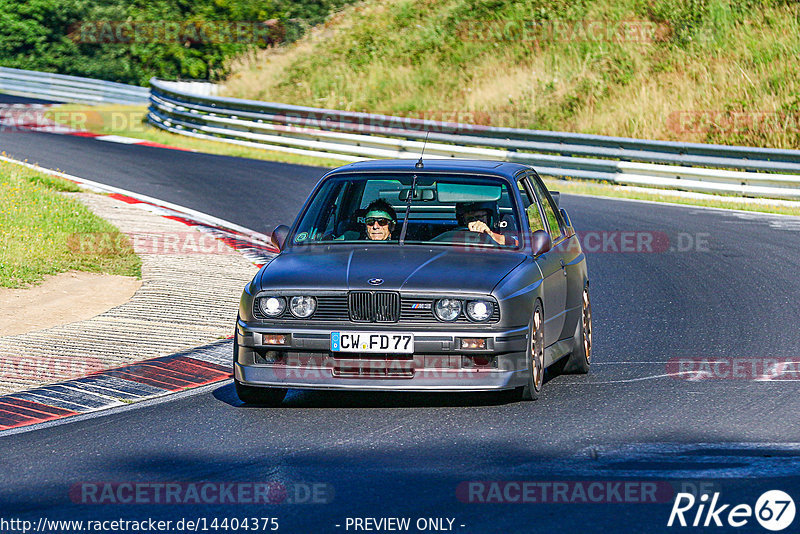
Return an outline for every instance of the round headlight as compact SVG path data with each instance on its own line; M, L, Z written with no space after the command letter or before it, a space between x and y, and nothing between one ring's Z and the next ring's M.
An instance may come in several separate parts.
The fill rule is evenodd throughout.
M435 309L435 314L440 320L447 321L455 321L461 313L462 305L461 300L445 298L436 301L434 309Z
M263 297L259 298L259 308L267 317L276 317L281 315L284 311L287 303L283 297L277 297L271 296L269 297Z
M484 300L476 300L474 301L469 301L466 306L466 315L472 320L478 322L487 320L492 315L494 306L492 302Z
M306 296L295 296L290 299L290 304L289 304L291 313L297 317L302 318L306 318L312 315L316 308L316 300L314 297Z

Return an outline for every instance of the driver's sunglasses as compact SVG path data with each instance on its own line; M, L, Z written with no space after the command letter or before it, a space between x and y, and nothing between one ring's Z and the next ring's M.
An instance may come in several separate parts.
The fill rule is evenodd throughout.
M473 213L465 215L464 219L468 223L477 221L488 222L488 214L484 212L480 212L478 213Z
M387 226L391 221L390 219L384 218L377 218L372 217L364 219L367 226L373 226L376 221L380 226Z

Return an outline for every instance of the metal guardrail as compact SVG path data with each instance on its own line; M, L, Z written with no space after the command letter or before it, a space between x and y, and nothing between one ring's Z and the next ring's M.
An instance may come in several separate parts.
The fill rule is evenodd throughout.
M150 92L148 88L129 85L119 83L80 77L0 67L0 92L28 97L39 98L62 102L70 102L96 104L100 103L143 104L148 102Z
M280 151L348 161L377 158L418 157L427 138L425 157L492 159L530 164L545 176L609 181L615 183L756 197L800 199L800 150L785 150L749 147L672 142L484 126L323 109L213 96L214 88L202 87L202 94L195 85L151 79L151 89L98 80L0 67L0 92L72 102L141 104L150 100L148 121L158 127L178 134Z
M269 149L350 161L373 158L418 157L427 135L426 157L495 159L529 164L544 176L602 180L616 183L757 197L800 199L800 151L734 146L668 142L615 137L493 127L349 112L194 94L179 90L160 80L152 79L149 121L156 126L179 134Z

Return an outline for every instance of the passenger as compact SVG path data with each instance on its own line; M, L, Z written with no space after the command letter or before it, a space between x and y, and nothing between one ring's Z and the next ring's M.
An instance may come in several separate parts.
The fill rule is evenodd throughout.
M458 222L461 227L477 233L485 233L494 241L500 245L507 245L507 240L505 235L492 230L496 225L498 216L497 203L490 201L483 202L462 202L456 204L456 217ZM516 239L510 236L509 245L516 245Z
M396 226L396 212L388 202L383 199L376 199L368 205L364 218L367 238L370 240L382 241L392 239L392 233Z

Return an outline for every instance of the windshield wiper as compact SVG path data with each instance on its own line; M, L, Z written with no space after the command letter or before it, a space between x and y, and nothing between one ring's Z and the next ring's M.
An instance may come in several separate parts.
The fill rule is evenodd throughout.
M406 236L412 201L415 191L417 179L416 173L412 178L412 182L411 187L406 200L406 209L404 219L403 227L402 227L399 239L399 245L403 245Z

